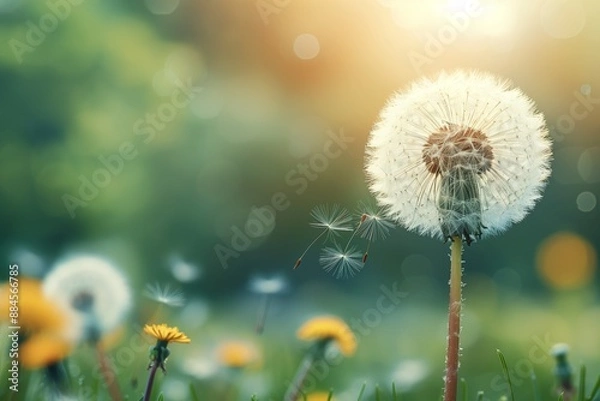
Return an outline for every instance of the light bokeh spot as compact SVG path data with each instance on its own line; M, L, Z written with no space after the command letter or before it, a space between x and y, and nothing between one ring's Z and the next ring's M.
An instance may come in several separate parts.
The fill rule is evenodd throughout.
M572 289L580 287L590 282L596 269L597 257L596 252L592 245L584 238L577 234L569 232L560 232L551 236L544 241L538 251L537 258L537 266L538 272L547 284L556 289Z
M577 164L577 167L579 174L583 180L589 183L595 183L600 182L600 147L593 147L587 149L580 154Z
M320 44L318 40L314 35L310 34L302 34L297 36L294 42L293 48L295 53L297 57L303 60L309 60L315 58L319 54L320 50Z
M580 193L577 197L576 201L578 209L583 212L589 212L593 210L597 205L597 201L596 197L593 193L588 191L585 191Z

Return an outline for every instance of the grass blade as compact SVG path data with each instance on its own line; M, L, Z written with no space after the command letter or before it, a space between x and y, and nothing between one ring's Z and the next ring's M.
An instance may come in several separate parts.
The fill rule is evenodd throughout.
M333 396L333 389L330 389L329 393L328 394L327 401L331 401Z
M579 385L578 390L578 395L577 400L580 401L585 401L585 383L586 369L585 365L582 365L580 369Z
M477 396L477 401L483 401L484 393L483 391L478 391Z
M376 401L381 401L380 397L379 388L377 384L375 387L375 397Z
M191 397L192 401L199 401L199 399L194 387L192 383L190 382L189 386L190 392ZM253 401L252 399L251 401Z
M363 395L366 388L366 382L364 382L362 386L358 396L357 401L360 401Z
M542 401L540 395L536 376L534 370L532 370L530 378L531 378L532 385L534 398L534 401Z
M595 401L596 395L599 394L600 390L600 376L599 376L594 386L590 395L587 400L590 401Z
M462 401L467 401L468 389L467 383L465 379L463 378L460 379L462 396Z
M509 385L510 394L511 398L511 401L515 401L514 393L511 379L507 364L504 356L502 352L498 349L497 348L497 353L501 363L503 371Z
M398 401L398 398L396 392L396 387L395 382L392 382L392 401ZM600 379L599 377L599 381L600 383Z

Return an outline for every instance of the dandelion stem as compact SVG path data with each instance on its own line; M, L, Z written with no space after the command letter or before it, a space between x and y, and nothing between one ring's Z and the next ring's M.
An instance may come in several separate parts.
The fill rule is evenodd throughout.
M299 367L293 380L290 384L288 388L284 397L284 401L297 401L298 397L301 393L301 389L308 373L316 359L318 355L322 354L319 349L317 352L309 352L302 361Z
M269 294L264 294L258 313L256 327L256 334L263 334L265 324L271 297Z
M114 401L121 401L122 399L121 393L118 386L114 372L112 370L101 344L97 342L96 347L96 354L100 368L100 372L107 387L111 398Z
M452 237L451 254L450 296L449 297L448 338L446 358L446 365L444 395L444 401L456 401L457 391L460 348L460 323L462 300L462 260L461 256L462 250L462 241L459 235Z
M151 394L155 375L159 365L159 362L155 360L155 361L152 362L149 375L148 380L146 387L144 396L143 401L149 401L150 399Z

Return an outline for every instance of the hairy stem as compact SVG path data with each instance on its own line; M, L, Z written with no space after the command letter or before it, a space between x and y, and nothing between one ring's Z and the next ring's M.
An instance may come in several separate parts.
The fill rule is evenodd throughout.
M97 357L100 367L100 371L104 381L108 389L110 396L113 401L122 401L121 393L118 386L115 375L110 366L103 349L99 342L96 346L96 353Z
M449 297L448 326L448 340L446 354L446 365L444 395L444 401L456 401L457 393L459 363L460 349L460 323L462 300L462 261L461 257L462 249L462 240L459 235L452 237L451 254L450 296Z

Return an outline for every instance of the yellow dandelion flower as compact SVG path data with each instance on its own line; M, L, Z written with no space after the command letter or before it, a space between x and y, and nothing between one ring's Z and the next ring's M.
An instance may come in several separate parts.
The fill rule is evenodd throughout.
M238 341L229 341L222 344L217 351L218 358L222 365L232 368L244 368L258 360L258 354L255 348L246 343Z
M69 355L73 348L73 343L59 336L54 335L50 333L41 333L29 337L23 344L20 351L19 359L23 367L30 369L36 369L45 367L63 359Z
M336 400L333 396L330 400L329 397L329 393L327 392L317 392L315 393L307 394L306 401L337 401Z
M334 341L344 356L350 356L354 354L357 345L355 336L345 322L339 318L331 316L321 316L309 320L301 326L297 333L299 339L308 341L313 340L327 340Z
M180 332L177 327L170 327L165 324L154 324L150 325L146 324L144 328L144 332L160 341L168 343L172 342L175 343L190 343L191 341L184 333Z
M167 347L170 342L179 343L190 343L191 341L187 336L176 327L170 327L165 324L147 324L143 329L145 333L155 338L157 341L156 345L150 350L150 364L147 366L150 372L143 400L148 401L150 400L155 374L159 367L165 374L166 372L165 363L170 354L170 352Z
M41 283L37 280L22 278L19 282L18 292L12 291L12 287L7 283L0 286L0 321L5 321L21 327L19 335L21 341L20 348L20 361L23 367L33 369L44 367L63 359L70 353L75 344L76 340L70 331L71 321L66 313L60 307L45 296L42 289ZM18 307L18 312L12 314L16 317L12 321L11 312Z
M66 318L59 307L53 302L49 300L44 296L40 282L36 280L22 278L19 282L18 292L12 293L8 283L0 286L0 319L8 319L10 306L18 305L18 324L28 330L33 331L55 329L61 328L65 324ZM10 299L15 299L15 305L9 304L9 294L18 296Z

